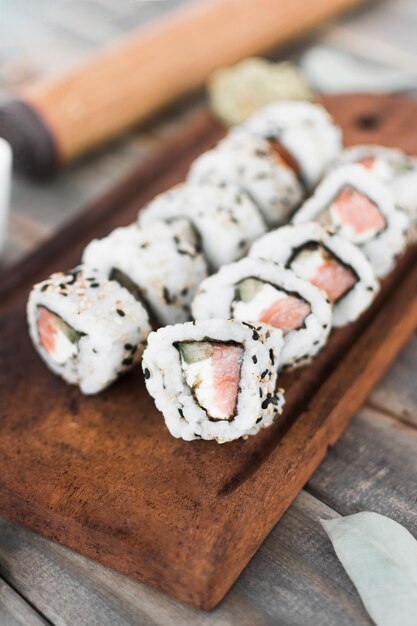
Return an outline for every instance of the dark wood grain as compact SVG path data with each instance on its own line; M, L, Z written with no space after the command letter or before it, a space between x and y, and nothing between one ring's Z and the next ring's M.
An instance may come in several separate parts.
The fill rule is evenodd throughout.
M369 399L368 403L379 411L383 411L417 428L417 397L416 374L417 350L417 336L414 336L398 358L388 374L382 379L381 383L377 386Z
M181 179L192 157L220 137L222 130L203 112L189 128L188 134L147 165L23 263L14 275L5 278L0 293L4 311L0 323L0 357L2 412L0 447L0 513L107 565L169 593L193 605L207 609L217 604L325 455L417 326L417 249L411 249L388 280L374 306L357 323L334 333L325 351L315 360L315 366L282 380L287 389L285 417L273 427L248 440L220 446L212 442L188 443L171 438L145 389L138 370L98 397L87 399L48 372L32 350L25 328L24 303L31 282L58 268L66 268L77 262L86 241L132 219L144 201L160 190ZM372 110L374 140L389 144L393 136L392 117L396 118L397 145L417 151L417 133L410 145L410 129L404 122L417 114L417 104L399 98L358 96L329 98L326 103L345 130L347 140L369 140L361 115Z

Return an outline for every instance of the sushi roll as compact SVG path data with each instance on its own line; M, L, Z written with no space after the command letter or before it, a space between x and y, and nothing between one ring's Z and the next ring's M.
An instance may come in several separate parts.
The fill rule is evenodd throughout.
M326 176L314 192L313 196L306 201L293 217L294 224L316 221L360 246L370 261L377 276L382 278L391 270L395 263L395 259L402 253L407 243L408 227L408 218L405 213L395 207L390 193L386 186L363 168L357 165L348 165L333 171Z
M207 275L206 263L201 251L199 237L188 220L179 219L172 222L155 222L141 228L133 224L126 227L118 228L105 238L100 240L93 240L86 248L83 255L83 262L97 269L101 276L118 282L144 303L159 323L163 325L184 322L190 318L190 305L198 285Z
M27 313L30 335L36 350L49 368L70 384L78 385L84 394L98 393L135 365L140 359L150 327L146 310L130 293L116 282L103 279L93 270L85 266L80 266L66 273L56 273L33 287L28 300Z
M379 290L379 285L371 265L361 250L350 241L328 232L320 225L315 222L296 225L287 225L265 235L252 245L249 257L268 259L282 264L287 268L293 270L297 275L323 290L333 306L332 324L337 328L354 321L369 307Z
M332 309L323 292L308 282L296 276L294 272L270 261L254 258L245 258L237 262L224 266L215 274L203 281L192 304L193 317L197 320L215 318L233 318L238 320L257 324L262 323L281 330L285 338L280 358L280 367L285 369L303 365L310 361L326 343L331 327Z
M358 145L344 150L337 161L335 167L347 164L358 164L374 175L387 185L391 191L394 203L408 213L410 218L410 240L417 241L417 158L409 156L400 150L385 147L378 145Z
M205 320L161 328L149 335L148 344L143 356L142 365L147 389L154 399L157 407L163 414L170 433L175 437L187 440L200 439L213 440L222 443L255 434L262 428L270 425L281 412L284 402L282 390L277 389L277 372L282 341L282 333L257 324L253 325L230 320Z
M145 226L157 220L171 221L178 218L187 219L191 222L201 237L202 249L211 268L216 270L222 265L243 257L254 240L266 231L266 227L256 207L249 197L232 184L222 187L216 185L204 183L185 183L177 186L157 196L139 213L138 222L140 226Z
M342 134L340 128L336 126L329 114L322 106L308 102L298 101L286 101L271 104L249 117L247 121L233 129L232 134L249 133L267 139L272 147L287 163L299 177L308 191L315 187L331 164L338 156L342 148Z
M291 215L303 199L303 189L296 175L276 153L265 139L248 135L234 136L230 135L213 149L204 153L193 162L187 180L194 181L214 181L220 184L230 182L234 183L247 193L257 206L268 227L274 227L288 222Z

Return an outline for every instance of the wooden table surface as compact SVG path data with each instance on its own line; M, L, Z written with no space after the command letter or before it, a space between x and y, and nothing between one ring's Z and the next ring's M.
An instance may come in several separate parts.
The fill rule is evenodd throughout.
M417 477L417 390L415 383L417 340L415 336L338 443L330 450L326 458L218 608L210 614L203 614L5 520L0 520L0 626L49 624L66 625L180 625L255 626L274 625L345 626L371 623L354 588L334 554L318 520L370 509L402 522L416 537L417 533L416 481ZM64 69L113 39L180 2L143 2L131 0L0 0L0 99L13 88L35 76ZM72 168L47 185L39 185L22 180L14 180L9 238L2 263L8 265L38 244L80 210L84 203L112 184L137 161L144 158L192 115L199 97L195 97ZM405 67L417 60L417 6L415 0L393 0L362 9L324 28L318 37L305 43L325 42L363 56L379 57Z

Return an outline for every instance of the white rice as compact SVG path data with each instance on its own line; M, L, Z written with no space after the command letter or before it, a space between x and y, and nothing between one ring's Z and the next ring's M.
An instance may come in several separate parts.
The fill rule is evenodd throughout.
M332 308L322 291L306 281L296 276L294 272L272 262L257 258L245 258L235 263L223 266L218 273L211 276L203 281L192 304L193 317L198 320L216 318L222 318L227 319L232 317L232 306L235 299L236 285L245 278L256 278L285 292L300 297L310 305L311 310L305 319L303 327L291 331L284 335L284 344L280 359L280 367L288 368L305 364L320 351L327 341L331 327L332 313ZM257 319L245 319L244 321L259 323Z
M237 134L243 131L268 139L277 139L297 162L300 168L305 185L310 190L315 187L331 164L338 156L342 148L342 134L340 129L334 122L326 110L320 105L299 101L287 101L270 104L250 117L246 122L235 128L232 132Z
M389 190L384 184L362 167L357 165L346 165L330 172L323 180L314 192L313 196L306 201L296 213L292 220L294 224L300 224L312 221L317 221L337 232L340 228L333 219L331 213L327 210L333 199L345 185L352 187L368 197L378 208L386 223L386 227L378 233L359 235L345 229L341 230L340 234L361 246L362 250L370 261L377 277L383 277L394 267L396 258L406 249L409 221L405 212L396 208Z
M345 265L353 270L358 279L354 286L339 300L333 306L333 326L339 327L354 321L369 307L379 290L379 285L371 265L361 250L351 242L327 231L319 224L310 222L296 225L288 225L270 232L259 239L252 245L249 255L251 257L267 259L286 266L290 261L295 251L311 241L321 244Z
M365 159L374 159L372 166L365 169L374 175L390 188L394 203L409 214L410 222L410 240L417 241L417 158L408 155L400 150L377 145L356 145L343 151L334 165L336 167L350 163L357 163Z
M221 184L231 182L237 185L250 196L259 209L268 227L274 227L288 222L290 216L303 199L303 190L301 184L292 170L279 160L267 141L260 137L242 134L238 136L229 135L226 139L220 142L214 149L204 153L194 161L188 175L188 180L196 182L201 181L213 181Z
M92 269L85 266L81 266L70 272L54 274L44 281L34 286L30 294L27 306L27 312L30 336L38 353L50 369L71 384L78 385L84 394L97 394L126 371L132 368L140 359L147 336L151 329L145 309L128 291L115 282L103 279ZM38 331L38 307L43 307L57 315L77 332L82 334L77 343L74 355L62 363L54 361L41 343Z
M215 270L222 265L243 257L254 240L266 231L266 227L256 207L249 197L232 184L222 187L213 184L201 183L189 183L179 185L157 196L139 213L138 220L140 226L148 225L156 220L172 220L178 218L188 219L194 226L200 235L204 253L210 266Z
M189 221L179 219L170 223L158 221L139 228L135 224L115 230L104 239L91 241L83 253L83 262L97 269L102 276L109 278L113 269L121 271L139 288L141 295L162 325L183 322L190 318L190 305L198 285L207 275L206 262L201 252L198 238Z
M162 413L169 431L174 437L189 440L198 439L215 440L220 443L255 434L262 428L270 425L281 412L284 400L281 390L276 391L279 356L282 345L282 333L278 330L273 331L260 325L252 326L230 320L216 320L212 319L172 326L168 326L150 334L142 363L147 389L154 399L157 407ZM207 412L197 403L191 389L185 382L178 349L174 344L183 341L232 341L243 345L244 351L235 416L230 420L213 421L209 419Z

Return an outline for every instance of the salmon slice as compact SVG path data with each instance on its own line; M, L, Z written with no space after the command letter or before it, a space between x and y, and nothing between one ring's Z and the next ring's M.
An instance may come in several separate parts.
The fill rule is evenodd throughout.
M359 164L363 166L365 168L371 170L375 162L375 157L368 156L370 157L365 157L359 160L358 163Z
M361 234L370 230L377 232L385 228L386 224L384 217L381 213L378 208L369 198L352 187L346 186L336 197L332 203L332 210L336 211L338 218L342 224L351 227L356 234Z
M214 395L213 399L216 406L219 411L229 416L233 415L236 406L237 400L241 366L243 358L243 348L240 346L221 344L215 344L213 350L212 363L213 381Z
M56 316L47 309L43 307L38 307L38 332L40 341L43 347L49 354L54 352L56 347L56 341L59 330L57 322Z
M307 302L294 296L289 295L285 297L277 300L266 310L262 314L259 321L266 324L273 326L282 330L284 335L293 330L301 328L307 315L311 312L311 307Z
M311 283L324 291L331 302L334 303L340 299L346 292L354 286L357 280L353 271L336 260L336 259L330 258L316 269L314 276L310 280Z

